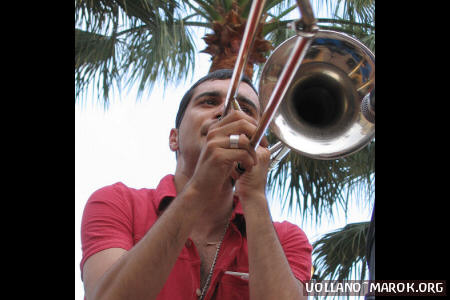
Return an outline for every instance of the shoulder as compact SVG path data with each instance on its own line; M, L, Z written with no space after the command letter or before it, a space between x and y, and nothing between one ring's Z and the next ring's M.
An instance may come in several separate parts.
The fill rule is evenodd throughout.
M311 278L312 254L312 247L304 231L298 226L287 221L282 222L274 222L274 226L277 232L282 247L293 272L297 279L304 282Z
M148 195L152 191L148 189L139 189L131 188L121 182L118 182L98 189L91 194L85 206L81 222L81 237L83 256L81 268L88 257L102 250L113 248L118 248L129 250L133 246L140 236L144 234L147 227L147 223L155 219L156 214L150 215L153 211L152 204Z
M136 193L138 190L134 188L132 188L128 186L122 182L116 182L116 183L102 187L93 192L91 198L94 197L101 197L105 195L111 195L109 196L118 195L124 195Z
M275 228L279 238L282 245L290 244L294 243L299 245L302 244L308 248L312 247L311 246L308 239L306 234L298 225L291 223L287 221L281 222L273 222Z
M88 204L99 203L122 206L124 205L128 206L138 204L152 197L154 191L150 189L138 189L132 188L128 186L122 182L116 182L116 183L109 185L103 187L98 189L92 193L88 200Z
M294 234L305 235L306 238L306 235L302 229L297 225L287 221L282 221L284 222L273 222L275 228L278 234L282 236Z
M136 189L128 186L121 182L116 182L116 183L102 187L93 192L88 199L84 208L82 219L82 228L87 225L91 224L98 221L112 222L116 220L118 224L126 224L130 229L135 220L139 220L143 217L148 217L147 214L155 211L153 191L149 189Z

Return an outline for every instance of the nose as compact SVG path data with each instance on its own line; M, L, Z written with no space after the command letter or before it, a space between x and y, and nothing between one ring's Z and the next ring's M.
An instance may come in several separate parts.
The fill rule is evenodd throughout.
M219 105L215 114L215 118L219 120L221 120L225 107L223 104L221 105Z

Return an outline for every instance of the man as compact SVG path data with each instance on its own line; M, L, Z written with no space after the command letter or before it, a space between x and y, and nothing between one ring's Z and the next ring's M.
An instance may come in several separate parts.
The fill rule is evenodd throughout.
M201 79L188 91L181 101L175 128L170 131L169 148L176 153L177 163L175 174L164 177L156 189L133 189L119 183L98 190L90 197L84 211L82 223L82 238L83 258L81 264L86 299L171 299L277 299L305 299L303 282L310 279L311 261L311 247L303 231L293 224L272 222L265 194L266 181L270 156L265 138L256 151L248 143L256 128L261 112L256 91L247 77L240 85L237 99L243 111L233 111L222 117L225 99L232 74L232 70L221 70L212 73ZM236 171L237 161L246 171L242 174Z

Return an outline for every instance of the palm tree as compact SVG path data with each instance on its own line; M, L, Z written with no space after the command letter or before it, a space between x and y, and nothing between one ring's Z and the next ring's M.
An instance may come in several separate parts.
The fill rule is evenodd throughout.
M126 84L139 84L139 92L150 90L155 82L174 83L187 80L195 67L194 55L196 50L192 40L192 28L205 28L213 30L203 37L207 45L202 51L211 55L211 70L223 68L233 68L251 4L250 0L75 0L75 79L76 101L81 101L86 94L89 85L103 92L97 94L97 99L107 106L111 87L115 85L120 88L123 79L127 78ZM303 216L314 216L319 224L322 214L333 214L333 207L340 205L346 209L350 196L356 194L365 195L362 201L373 201L375 141L353 156L331 161L319 161L310 159L295 153L290 153L269 176L269 187L281 197L289 208L299 207ZM320 278L345 278L358 260L364 260L365 246L361 238L367 230L368 222L348 227L324 237L314 244L316 259L314 264ZM298 9L295 1L267 0L262 19L245 71L247 75L256 77L272 48L296 33L286 29L286 25L298 17L298 13L292 18L290 13ZM358 38L374 51L375 45L374 0L337 0L332 3L326 0L316 2L316 8L323 5L334 14L331 18L318 18L319 27L348 33ZM346 259L330 260L336 249L328 246L336 241L355 241L355 235L358 242L355 247L341 247L340 252ZM276 139L270 135L269 140L274 143Z

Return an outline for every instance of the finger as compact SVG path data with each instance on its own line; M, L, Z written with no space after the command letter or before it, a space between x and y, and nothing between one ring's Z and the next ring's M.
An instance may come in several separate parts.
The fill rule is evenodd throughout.
M230 165L236 162L241 162L244 167L252 166L256 164L257 160L258 160L256 152L249 144L249 140L243 135L239 135L239 148L230 148L230 141L229 137L224 137L213 140L208 142L204 151L205 158L211 157L215 160L219 160L226 164ZM240 141L246 139L245 147L242 146Z
M240 119L244 119L252 123L256 126L258 125L258 121L252 117L245 113L241 111L236 110L232 110L222 119L221 119L219 123L224 124L230 123Z
M231 113L219 121L214 123L210 126L209 130L213 130L219 128L234 128L226 125L228 125L237 121L244 120L251 124L256 128L258 124L256 120L244 113L240 111L232 111ZM239 124L245 124L245 122L241 122L243 123L239 123L232 125L235 126L239 126ZM253 132L253 130L250 134L250 137Z
M236 169L238 162L244 170L251 170L255 164L255 160L253 158L246 150L240 149L235 149L231 150L227 149L220 149L221 157L225 165L231 166L230 172L232 173L240 174ZM233 179L237 179L239 176L237 177L233 175Z
M243 174L246 170L242 165L243 164L238 163L236 167L236 170L239 174Z
M250 139L244 134L234 134L234 133L227 135L226 134L228 130L223 131L218 129L208 133L207 138L207 142L206 146L211 150L215 147L218 147L226 149L241 149L246 150L257 162L257 157L256 152L254 148L250 143Z
M258 160L257 154L253 146L251 145L250 140L245 134L240 134L239 137L238 141L237 146L238 149L242 149L248 151L248 152L252 157L254 161L254 164L257 164Z
M242 119L240 119L235 121L216 128L210 128L210 129L207 135L207 139L213 139L217 137L218 136L229 136L233 134L244 134L249 140L256 130L256 126L246 120Z
M269 144L268 140L266 136L263 136L262 140L261 138L260 146L265 147L263 148L267 148L269 145Z
M268 148L260 147L257 150L257 154L258 160L265 164L268 163L270 163L271 152L270 151Z
M241 163L236 163L232 170L230 176L234 179L232 180L237 181L246 171L251 172L253 166L249 166L248 168L242 171L241 172L239 168L240 168L244 169Z

